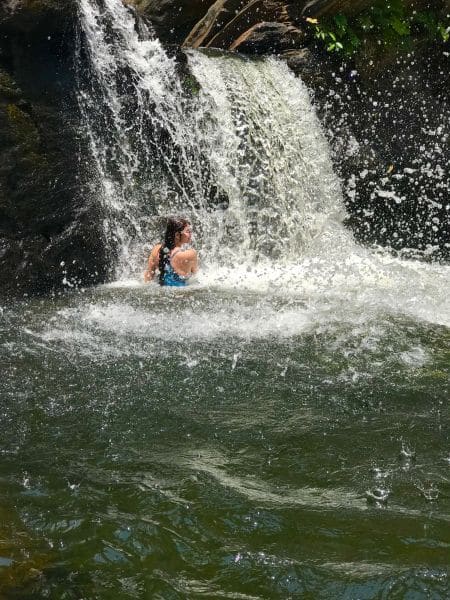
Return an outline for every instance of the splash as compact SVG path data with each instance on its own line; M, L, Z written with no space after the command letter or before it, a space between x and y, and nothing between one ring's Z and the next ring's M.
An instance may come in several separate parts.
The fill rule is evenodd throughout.
M118 0L79 0L81 26L80 55L84 52L89 66L87 77L80 77L80 102L91 147L98 194L105 207L105 230L117 252L116 286L136 285L149 247L159 239L164 215L181 212L193 220L202 266L196 287L243 290L306 300L309 314L318 315L323 322L353 321L357 323L381 313L398 314L446 326L450 325L449 267L398 260L385 253L373 253L357 245L342 224L343 212L340 184L332 169L328 146L303 82L277 59L244 60L240 57L188 51L186 68L169 57L149 28ZM262 318L271 322L266 331L274 331L281 314L278 309ZM246 315L236 321L246 331Z
M117 279L128 277L142 267L142 251L151 236L156 236L161 224L158 217L177 212L188 214L196 225L198 246L203 252L205 264L256 263L266 260L288 263L293 254L302 252L314 238L324 230L329 219L340 220L341 195L338 181L333 172L325 139L303 83L290 72L284 63L274 60L248 61L227 56L207 56L198 52L188 54L190 74L167 55L148 27L118 0L106 0L102 6L94 0L79 0L82 31L80 56L84 51L89 67L87 78L80 74L80 103L95 165L98 192L106 209L105 231L117 253Z

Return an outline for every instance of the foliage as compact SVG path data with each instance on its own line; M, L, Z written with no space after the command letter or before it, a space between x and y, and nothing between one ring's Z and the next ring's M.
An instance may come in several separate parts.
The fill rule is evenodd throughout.
M373 6L354 17L350 18L342 14L337 14L320 22L315 19L307 19L314 27L315 37L324 44L328 52L340 52L350 55L356 52L369 38L374 39L381 45L400 45L407 46L413 37L424 36L430 39L439 39L447 43L450 38L450 17L442 21L437 12L431 10L417 11L405 8L403 0L378 0Z

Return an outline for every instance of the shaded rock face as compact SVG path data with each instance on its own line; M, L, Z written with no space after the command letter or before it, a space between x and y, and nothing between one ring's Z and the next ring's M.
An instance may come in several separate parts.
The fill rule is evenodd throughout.
M150 20L158 38L168 44L181 44L199 20L200 21L214 2L214 0L124 0L125 4L135 7L139 14Z
M305 17L310 17L315 18L330 14L343 13L347 14L356 13L367 8L373 4L373 0L309 0L304 7L302 13Z
M39 33L51 32L55 33L67 30L73 22L76 12L76 7L75 0L3 0L0 9L0 25L3 31L27 33L33 36Z
M0 289L2 294L10 295L45 292L62 286L64 281L85 283L102 279L105 275L106 256L99 225L101 221L98 208L90 198L89 186L81 167L84 150L79 135L79 116L74 90L73 50L75 37L73 3L45 0L28 3L24 0L2 5L0 14Z
M264 22L256 24L231 44L230 49L249 54L266 54L269 47L272 53L279 54L294 47L300 46L304 37L299 29L280 23L269 23Z
M358 240L364 243L387 246L404 254L446 261L450 260L450 157L448 150L450 135L450 68L449 49L436 43L410 53L394 53L384 62L363 58L356 64L347 64L315 52L291 53L287 62L311 87L313 98L331 145L335 167L342 180L344 197L348 215L347 222Z

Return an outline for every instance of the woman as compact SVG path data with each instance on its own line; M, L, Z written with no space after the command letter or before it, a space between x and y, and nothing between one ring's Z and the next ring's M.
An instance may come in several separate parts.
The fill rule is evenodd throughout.
M197 253L193 248L189 247L192 237L192 229L189 221L183 218L171 217L168 219L164 243L155 245L152 250L149 257L147 270L144 273L144 281L148 282L153 279L157 270L159 271L159 284L165 286L181 287L186 285L186 280L198 270L198 258Z

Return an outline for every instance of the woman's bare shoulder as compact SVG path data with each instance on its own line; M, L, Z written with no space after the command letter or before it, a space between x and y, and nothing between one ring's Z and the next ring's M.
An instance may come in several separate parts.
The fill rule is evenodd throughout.
M175 254L175 257L178 257L184 260L190 260L197 257L197 253L195 249L193 248L185 248L187 249L182 249Z
M171 259L172 264L176 267L183 268L186 264L193 263L197 262L197 254L196 250L192 248L187 248L189 249L180 250L174 253Z

